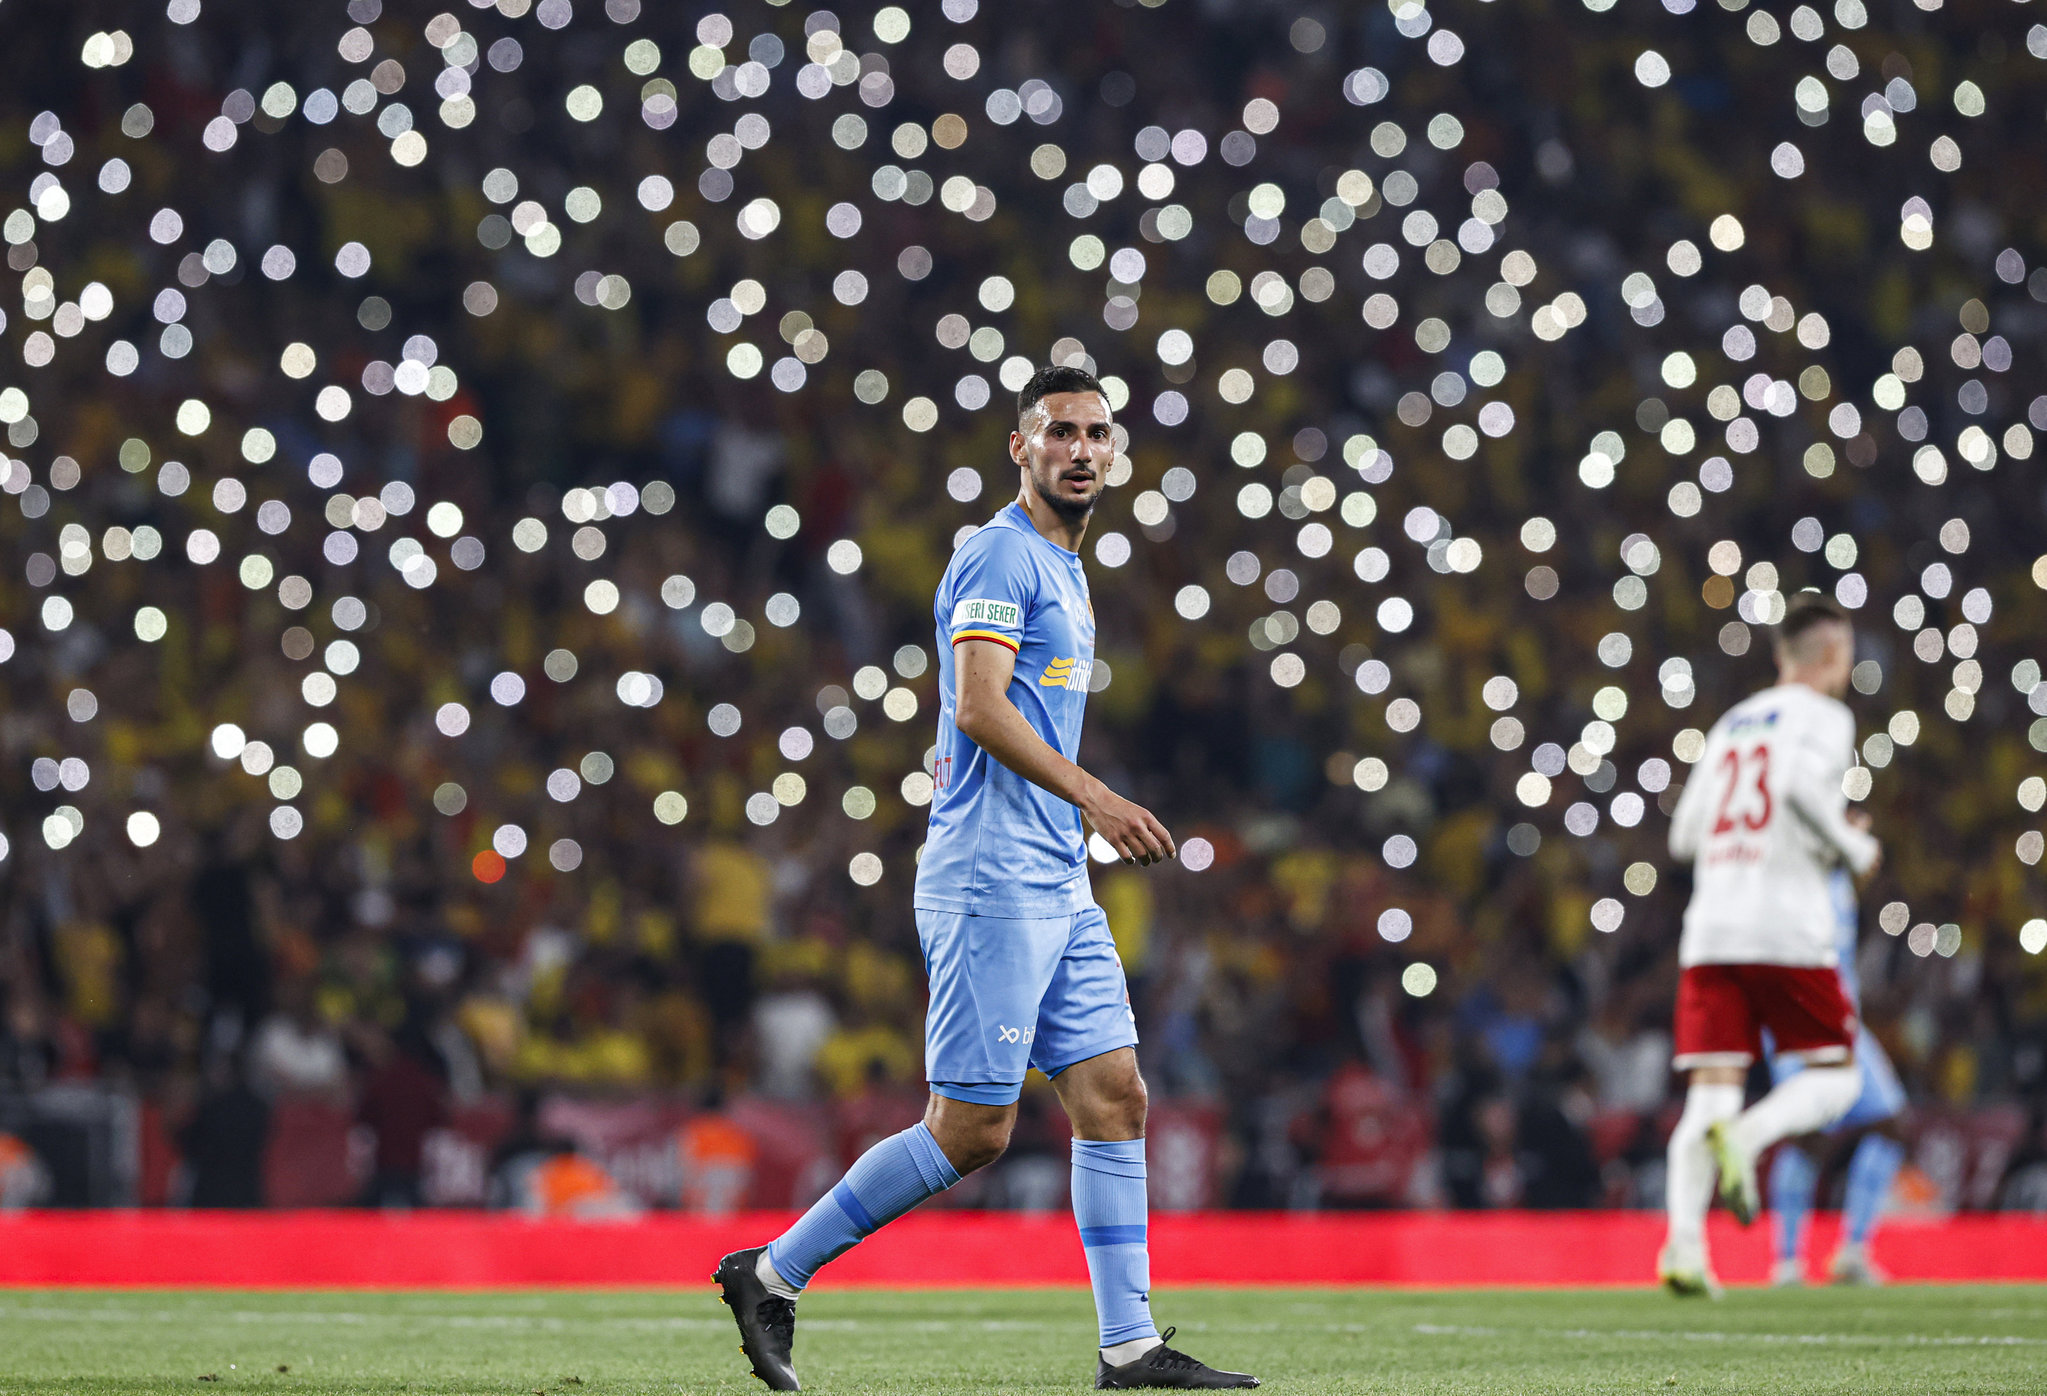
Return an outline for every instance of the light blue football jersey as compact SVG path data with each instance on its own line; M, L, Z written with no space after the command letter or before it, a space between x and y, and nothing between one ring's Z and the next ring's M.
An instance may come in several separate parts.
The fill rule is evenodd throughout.
M970 637L1007 645L1018 655L1007 695L1038 735L1069 759L1077 759L1094 654L1095 626L1081 559L1040 536L1021 506L1011 503L957 548L936 593L934 609L939 666L939 712L932 801L927 838L918 867L913 905L919 909L1009 918L1041 918L1072 914L1093 905L1082 820L1075 806L1008 769L959 732L955 724L957 693L953 644Z

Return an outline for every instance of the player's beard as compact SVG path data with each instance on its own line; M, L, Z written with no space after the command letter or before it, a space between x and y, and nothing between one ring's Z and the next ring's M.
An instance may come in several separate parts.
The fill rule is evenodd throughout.
M1031 476L1032 487L1043 502L1062 519L1070 523L1087 520L1101 497L1100 476L1096 477L1097 487L1095 493L1082 502L1056 492L1058 482L1064 474L1063 470L1050 487L1033 472Z

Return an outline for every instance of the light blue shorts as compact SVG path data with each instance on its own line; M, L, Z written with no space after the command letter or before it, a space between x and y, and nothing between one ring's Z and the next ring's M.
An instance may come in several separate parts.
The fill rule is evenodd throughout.
M1075 914L1043 919L1009 919L919 909L915 916L931 988L926 1029L926 1075L934 1094L974 1103L1000 1105L1016 1102L1028 1067L1053 1077L1076 1063L1138 1042L1125 976L1103 911L1094 905Z
M1906 1103L1905 1092L1892 1064L1879 1042L1865 1027L1859 1025L1853 1051L1861 1082L1861 1090L1855 1102L1844 1116L1827 1129L1826 1133L1840 1133L1870 1127L1899 1115ZM1805 1067L1801 1058L1780 1057L1772 1053L1768 1060L1773 1084L1782 1082Z

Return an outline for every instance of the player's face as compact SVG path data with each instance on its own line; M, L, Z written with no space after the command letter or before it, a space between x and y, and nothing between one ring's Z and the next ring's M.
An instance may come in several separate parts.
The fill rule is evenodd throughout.
M1068 519L1086 517L1104 490L1107 472L1115 454L1110 410L1102 396L1091 391L1049 394L1036 403L1010 439L1010 454L1024 472L1031 489L1058 513Z

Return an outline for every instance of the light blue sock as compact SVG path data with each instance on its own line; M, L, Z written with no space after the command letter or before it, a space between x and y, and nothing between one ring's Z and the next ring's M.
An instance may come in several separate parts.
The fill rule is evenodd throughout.
M840 1182L767 1249L771 1266L790 1286L800 1290L806 1286L818 1268L929 1197L961 1181L928 1128L921 1122L874 1145L855 1162Z
M1893 1181L1905 1158L1905 1147L1898 1141L1879 1134L1867 1134L1859 1143L1850 1163L1847 1176L1844 1215L1846 1239L1853 1244L1864 1244L1875 1228L1889 1195Z
M1100 1345L1104 1347L1158 1334L1150 1313L1145 1141L1095 1141L1072 1139L1071 1201L1088 1264L1100 1324Z
M1817 1167L1802 1149L1786 1145L1777 1150L1770 1173L1769 1196L1776 1242L1776 1253L1779 1260L1796 1260L1801 1253L1806 1225L1813 1203L1817 1180Z

